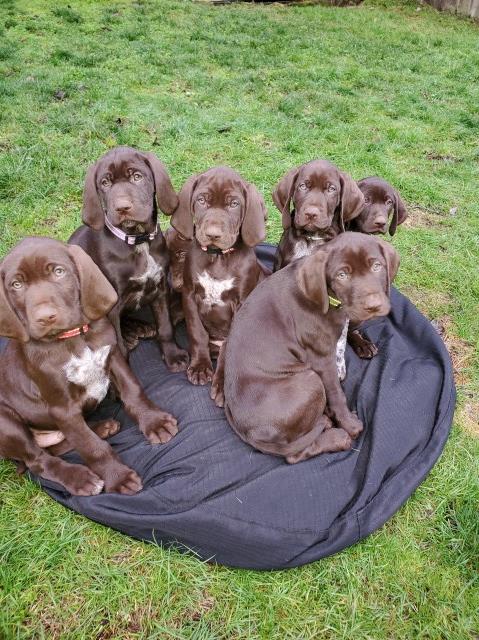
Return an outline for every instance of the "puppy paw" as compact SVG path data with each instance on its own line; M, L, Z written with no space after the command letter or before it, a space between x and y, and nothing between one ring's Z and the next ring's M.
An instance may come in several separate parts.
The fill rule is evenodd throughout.
M175 343L170 343L167 345L163 344L162 347L165 362L169 370L174 373L185 371L189 362L189 356L188 352L180 348Z
M81 465L75 465L75 472L72 471L69 480L63 483L70 494L80 496L87 496L98 495L103 490L104 482L101 478L85 466Z
M107 420L100 421L91 425L91 429L102 439L105 439L109 437L114 435L119 432L121 426L119 422L115 420L111 419L105 419Z
M175 436L178 432L177 420L171 414L157 410L149 420L147 424L140 424L140 429L144 434L151 444L165 444Z
M223 379L218 379L217 376L214 376L210 392L210 397L215 403L217 407L224 407L224 388Z
M196 365L190 365L187 370L187 377L190 383L197 385L204 385L212 381L213 377L213 369L211 363L200 363Z
M348 338L350 345L353 349L357 356L363 359L370 359L374 357L378 352L378 347L372 342L366 338L356 330L352 332Z
M336 420L338 426L350 435L353 439L357 438L363 429L363 425L357 416L350 412L350 415L345 417L341 419Z
M125 465L119 463L110 467L104 477L105 484L104 489L106 493L117 493L125 495L134 495L142 489L142 483L141 479L136 472Z

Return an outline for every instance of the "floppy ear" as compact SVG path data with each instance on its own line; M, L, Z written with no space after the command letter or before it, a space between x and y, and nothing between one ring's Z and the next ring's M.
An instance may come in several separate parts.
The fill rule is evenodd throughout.
M142 155L149 166L152 172L154 179L157 204L163 213L170 215L174 212L178 205L178 197L172 185L171 180L163 163L152 152L143 152Z
M71 258L75 264L78 272L80 283L80 300L82 309L85 315L91 320L96 320L106 315L116 303L118 299L116 291L87 253L80 247L76 245L69 245L67 248Z
M0 335L6 337L15 339L24 342L28 342L30 338L25 328L13 309L8 299L5 291L3 274L0 274Z
M387 292L388 296L390 292L390 286L392 282L397 274L399 268L400 262L400 255L393 246L389 243L381 239L377 238L376 239L379 244L381 252L382 252L386 262L387 270L387 277L388 283Z
M186 239L191 240L193 236L194 225L193 224L192 195L198 181L199 177L198 175L193 175L186 181L178 195L179 203L171 218L171 225Z
M329 301L326 277L326 267L328 256L328 252L320 250L305 258L298 270L297 281L300 289L304 296L313 302L319 305L322 313L326 314L329 308Z
M254 247L264 239L266 235L265 221L267 220L267 210L262 196L254 185L247 183L245 187L246 205L246 209L241 228L241 235L244 243L250 247Z
M95 163L88 168L85 180L83 196L82 221L88 226L89 226L96 230L101 230L104 225L104 215L96 186L96 173L98 163Z
M291 224L290 202L294 191L297 178L299 174L300 166L292 169L282 177L276 186L272 194L272 198L276 206L282 215L282 225L284 229L290 228Z
M394 210L392 220L389 229L389 233L392 237L395 234L397 227L405 221L407 217L407 211L405 206L397 191L395 191L395 195Z
M341 193L340 210L340 225L341 231L345 231L345 224L358 216L365 205L364 196L357 184L349 175L343 172L340 172Z

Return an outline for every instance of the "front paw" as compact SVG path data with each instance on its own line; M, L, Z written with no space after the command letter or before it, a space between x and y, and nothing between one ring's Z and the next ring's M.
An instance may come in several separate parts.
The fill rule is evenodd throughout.
M336 417L336 422L338 426L346 431L349 436L354 439L357 438L363 429L363 425L357 416L353 413L348 413L350 414L340 418Z
M125 495L133 495L140 491L143 487L141 479L136 472L127 466L121 463L110 464L103 477L105 483L104 487L105 493L117 493Z
M89 425L92 430L102 439L105 439L109 437L114 435L120 431L121 426L119 422L115 420L111 419L106 419Z
M190 365L187 370L187 377L190 383L197 385L204 385L212 381L213 377L213 369L211 361L201 361Z
M367 339L357 331L353 331L351 337L350 344L357 356L363 359L370 359L377 355L378 351L378 347L374 343Z
M224 380L223 376L215 374L212 383L210 394L211 399L214 401L217 407L224 407Z
M98 495L102 490L104 486L104 483L102 479L87 467L82 465L74 465L74 472L70 472L69 478L63 482L64 485L71 495L84 496L89 496Z
M175 436L178 432L177 420L170 414L159 410L154 412L148 420L149 421L142 421L139 426L143 434L144 434L151 444L165 444Z
M180 348L174 343L170 343L166 344L162 344L162 348L165 362L170 371L176 373L186 370L189 362L189 356L188 352Z

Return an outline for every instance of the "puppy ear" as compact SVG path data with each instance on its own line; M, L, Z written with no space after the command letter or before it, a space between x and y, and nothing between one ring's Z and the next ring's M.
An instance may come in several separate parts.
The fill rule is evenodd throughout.
M241 235L244 243L249 247L253 247L265 239L266 233L265 221L267 220L267 212L263 197L254 185L247 183L245 187L246 209L241 228Z
M75 264L78 274L80 282L80 300L82 309L85 315L91 320L96 320L106 315L116 303L118 299L116 291L87 253L80 247L76 245L69 245L67 248L71 258Z
M163 163L152 152L143 152L142 155L152 171L155 185L156 198L158 206L165 215L170 215L174 212L178 205L178 197L172 185L171 180Z
M319 306L323 314L327 313L329 306L329 301L326 277L326 268L328 255L326 251L322 249L303 259L298 271L297 280L300 289L304 296Z
M6 337L15 339L24 342L29 342L29 336L25 328L13 309L9 301L5 289L3 272L0 275L0 335Z
M272 198L276 206L282 215L282 225L285 230L291 227L291 218L290 205L300 168L297 167L292 169L282 177L276 186L272 194Z
M98 162L88 168L85 180L83 195L82 222L86 225L91 227L96 230L101 230L104 225L104 215L96 185L96 175Z
M345 224L358 216L364 207L365 203L363 194L354 180L347 174L343 172L340 172L341 193L340 208L340 225L341 231L345 231Z
M389 296L390 290L390 286L392 282L396 276L399 268L400 262L400 256L394 247L390 243L376 237L376 241L379 243L380 249L384 257L386 262L387 272L387 279L388 283L387 288L387 293Z
M179 203L171 218L171 225L177 231L186 239L191 240L193 237L194 226L193 221L192 198L193 192L197 184L199 177L198 175L193 175L186 181L178 195Z
M395 191L394 206L394 210L392 220L389 229L389 233L392 237L395 234L397 227L405 221L407 217L407 211L405 206L402 200L397 191Z

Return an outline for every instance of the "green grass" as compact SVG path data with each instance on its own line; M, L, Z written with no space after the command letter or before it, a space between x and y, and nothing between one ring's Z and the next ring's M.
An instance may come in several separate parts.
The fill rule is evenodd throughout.
M187 1L147 0L56 3L51 0L4 0L0 4L0 256L25 234L50 234L64 240L79 225L82 183L87 165L115 144L127 144L156 152L167 165L177 189L190 174L222 162L232 165L264 192L269 210L269 240L277 242L282 227L270 197L271 189L289 167L315 157L327 157L357 178L377 173L394 183L415 215L412 226L401 228L393 241L403 256L398 284L431 317L445 325L459 362L459 412L443 456L422 486L390 522L366 540L336 556L299 569L265 574L206 565L193 557L133 541L63 509L25 479L16 477L11 463L0 463L0 638L170 639L276 638L474 640L479 634L478 428L467 416L477 415L479 310L479 199L479 26L411 2L370 0L355 9L245 4L218 7ZM62 101L53 96L59 89L67 94Z

